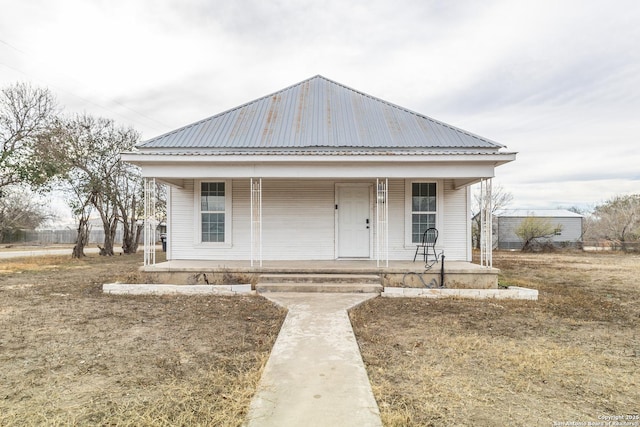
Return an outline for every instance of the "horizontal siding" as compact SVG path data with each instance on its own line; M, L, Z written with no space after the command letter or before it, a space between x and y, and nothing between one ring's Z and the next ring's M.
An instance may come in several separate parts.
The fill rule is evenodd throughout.
M410 227L410 224L405 224L406 220L405 209L405 180L389 180L389 218L390 222L389 227L389 259L394 260L401 260L412 259L415 251L415 246L405 246L405 227Z
M217 259L241 260L250 258L250 240L249 231L250 213L248 193L249 189L249 180L232 180L232 210L233 214L232 225L231 247L217 247L197 244L196 227L194 223L196 219L194 195L194 180L185 180L184 187L180 189L172 189L172 217L171 224L176 228L170 233L173 239L172 246L172 259L194 259L198 260Z
M344 181L325 180L319 181L263 180L263 260L330 260L335 258L335 185ZM170 243L172 259L248 260L250 256L250 213L249 180L232 180L232 239L230 247L215 247L197 244L194 205L194 180L186 180L183 189L172 188L171 195ZM466 260L469 238L467 231L466 193L464 189L454 191L450 181L445 181L443 191L443 228L439 242L448 260ZM389 259L394 260L412 259L415 251L415 245L405 243L405 229L410 226L410 218L405 211L405 179L389 180ZM372 253L375 260L375 234L372 233ZM375 217L372 223L375 233ZM371 207L375 216L375 206Z
M444 187L443 191L444 210L443 215L443 229L440 234L442 239L444 252L446 259L452 260L468 260L468 246L470 243L470 233L468 230L469 215L467 209L468 198L467 197L467 188L454 189L452 180L445 180L443 184Z
M263 259L270 260L285 260L290 259L313 260L333 259L335 251L334 237L335 217L334 209L335 201L335 187L333 181L292 181L263 181Z
M263 181L263 259L268 260L305 259L334 259L334 183L330 181L315 182L277 181ZM231 247L217 247L196 244L194 201L194 180L188 180L182 189L172 189L172 218L172 259L214 259L245 260L250 258L250 205L248 180L232 180L232 234Z
M194 229L193 225L194 211L194 180L184 180L183 188L179 189L173 188L171 200L171 218L170 223L173 228L169 234L170 238L168 244L171 245L171 253L172 259L199 259L196 252L193 248L194 238Z

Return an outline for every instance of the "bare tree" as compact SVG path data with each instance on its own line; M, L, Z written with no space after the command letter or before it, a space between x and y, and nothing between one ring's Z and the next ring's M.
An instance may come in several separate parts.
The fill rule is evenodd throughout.
M628 243L636 240L640 238L640 194L634 195L623 195L615 197L603 204L596 207L593 214L595 218L594 230L596 235L608 240L619 241L626 252Z
M143 230L143 223L139 220L142 216L144 198L143 179L138 168L134 166L121 163L120 166L121 170L117 184L118 191L115 195L115 200L123 227L123 241L122 245L123 253L128 254L136 254Z
M514 230L516 235L523 241L522 251L532 251L536 246L540 244L541 240L547 240L553 236L554 234L562 229L561 225L555 225L547 218L528 216L523 219L523 220L518 227Z
M67 193L70 197L66 200L71 208L77 223L77 228L76 241L72 253L72 258L81 258L85 257L84 249L88 243L90 231L90 226L89 221L92 210L91 195L84 192L85 191L81 188L72 184L79 181L71 176L67 175Z
M56 143L50 145L56 147L56 157L65 167L66 171L64 180L75 195L75 209L77 213L84 212L89 204L97 211L101 219L105 235L105 239L100 254L110 256L114 254L113 248L117 226L122 215L117 202L122 182L127 181L122 177L130 172L120 164L120 152L132 149L139 139L139 134L131 128L119 127L110 119L97 118L84 114L59 122L55 135ZM80 221L84 218L81 214Z
M144 181L138 168L134 166L128 165L130 172L128 179L124 184L119 185L118 200L118 204L121 214L121 220L123 224L123 253L128 254L136 253L143 234L144 226ZM156 182L155 195L156 193L154 212L155 210L155 220L159 223L166 220L166 187L162 184Z
M46 89L34 88L24 83L19 83L5 88L0 91L0 189L6 186L19 183L38 185L44 184L53 175L57 173L56 163L40 153L41 144L47 139L42 137L48 133L57 113L56 105L53 95Z
M482 204L481 195L480 191L476 191L473 193L472 204L472 216L473 220L472 227L472 240L477 250L480 246L481 230L481 222L480 211ZM493 186L491 193L491 213L493 214L497 211L505 209L513 200L513 195L505 190L500 184Z
M31 230L36 228L52 217L44 205L36 200L28 189L15 186L8 186L2 189L2 197L0 197L0 242L2 242L6 235L16 232L18 230Z

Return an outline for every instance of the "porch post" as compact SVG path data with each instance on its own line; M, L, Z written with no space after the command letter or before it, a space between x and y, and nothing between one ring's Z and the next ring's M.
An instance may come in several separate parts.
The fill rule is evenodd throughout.
M254 263L262 267L262 178L257 179L251 178L250 182L251 214L250 226L251 246L250 265L254 267Z
M144 181L144 266L156 265L156 254L155 247L157 222L155 209L156 205L156 182L155 178L145 178Z
M383 179L376 179L376 253L377 267L380 267L383 262L387 268L389 264L388 247L388 178Z
M480 249L481 253L480 260L481 265L491 269L492 265L492 252L493 244L492 221L492 178L487 179L482 179L480 183L480 188L481 192L480 197Z

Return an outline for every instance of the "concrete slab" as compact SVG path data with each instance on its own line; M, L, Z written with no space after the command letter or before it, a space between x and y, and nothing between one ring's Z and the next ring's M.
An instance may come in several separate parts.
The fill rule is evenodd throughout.
M373 293L380 294L383 290L382 284L368 283L296 283L288 282L286 283L259 283L255 286L257 292L261 294L275 292L298 293L308 292L325 293Z
M427 288L409 288L385 287L381 295L382 297L421 298L446 298L450 297L478 299L511 299L534 300L538 300L538 290L512 286L507 289L460 289L438 288L431 289Z
M173 294L190 295L247 295L255 293L251 288L251 284L225 285L182 285L160 284L133 284L111 283L109 284L103 284L103 293L125 295L169 295Z
M253 398L245 427L327 426L382 426L378 409L346 310L376 296L375 294L346 294L276 293L262 295L289 310L264 371L256 394Z

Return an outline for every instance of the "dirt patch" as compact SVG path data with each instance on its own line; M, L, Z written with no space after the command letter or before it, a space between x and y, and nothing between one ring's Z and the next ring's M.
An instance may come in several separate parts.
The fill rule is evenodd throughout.
M179 296L121 296L103 295L101 285L136 275L142 256L100 257L96 255L80 261L64 257L37 257L0 261L0 367L0 425L241 425L262 370L285 315L283 311L261 297Z
M540 301L475 301L471 300L373 299L352 311L350 315L382 415L385 426L442 426L455 425L482 426L509 425L514 426L551 425L555 422L600 422L603 417L640 413L640 257L632 255L496 253L493 262L501 270L500 283L539 289Z

